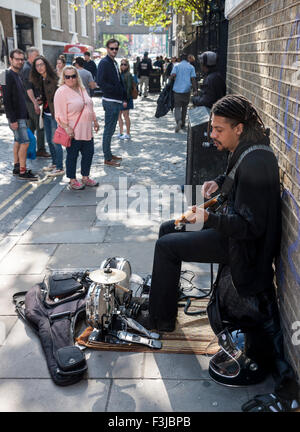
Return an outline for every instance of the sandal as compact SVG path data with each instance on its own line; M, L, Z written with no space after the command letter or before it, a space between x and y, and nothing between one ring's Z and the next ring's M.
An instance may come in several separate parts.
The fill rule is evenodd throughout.
M96 181L89 178L85 179L87 180L82 180L82 183L86 186L91 187L95 187L99 186L99 182L96 182Z
M73 182L70 182L68 187L69 187L70 190L81 190L85 188L85 185L80 183L77 180Z
M299 404L296 399L290 400L281 398L273 393L268 394L258 395L241 406L243 412L288 412L293 411L299 408Z

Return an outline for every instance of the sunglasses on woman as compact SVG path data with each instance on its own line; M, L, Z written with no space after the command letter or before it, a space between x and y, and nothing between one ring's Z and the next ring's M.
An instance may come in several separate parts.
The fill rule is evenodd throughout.
M71 79L76 79L77 77L77 75L75 74L71 75L65 75L65 79L68 79L66 80L73 78Z
M121 66L126 66L128 65L124 63L122 64L121 62Z

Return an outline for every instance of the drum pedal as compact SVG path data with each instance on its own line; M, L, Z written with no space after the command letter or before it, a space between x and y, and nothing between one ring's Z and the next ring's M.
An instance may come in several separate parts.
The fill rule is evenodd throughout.
M156 340L160 339L160 335L158 333L152 332L148 330L134 319L128 317L122 316L122 320L131 328L142 333L150 339L154 339Z
M96 329L94 329L90 335L88 339L89 342L96 342L100 340L100 330Z
M142 336L124 331L118 331L117 334L118 338L129 343L135 343L145 345L155 349L162 349L162 342L155 339L152 339Z

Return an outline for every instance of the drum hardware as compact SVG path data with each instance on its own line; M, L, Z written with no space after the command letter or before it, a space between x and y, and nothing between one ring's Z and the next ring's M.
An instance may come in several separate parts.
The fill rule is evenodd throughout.
M120 344L127 343L136 343L143 344L156 349L162 348L159 340L160 335L145 328L134 319L137 315L141 305L132 301L132 290L130 289L131 271L131 267L128 261L123 258L110 258L101 263L101 268L90 273L89 278L92 282L89 288L86 303L86 315L88 324L93 327L93 331L89 337L89 342L104 342ZM140 335L129 332L130 328L142 334Z

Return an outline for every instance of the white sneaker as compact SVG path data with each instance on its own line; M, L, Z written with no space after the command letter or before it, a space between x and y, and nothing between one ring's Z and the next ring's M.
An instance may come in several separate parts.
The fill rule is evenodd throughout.
M118 139L122 139L123 136L124 135L119 133L117 136Z
M56 169L56 166L54 165L50 165L46 167L43 167L43 171L48 172L48 171L52 171Z
M124 134L122 139L131 139L131 138L130 134Z
M49 177L53 177L60 176L64 175L65 171L63 170L53 169L55 170L53 170L50 172L48 174Z

